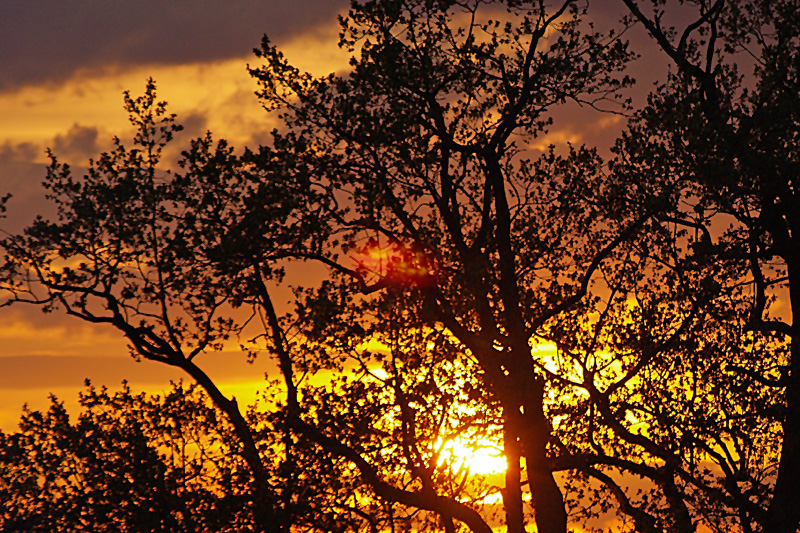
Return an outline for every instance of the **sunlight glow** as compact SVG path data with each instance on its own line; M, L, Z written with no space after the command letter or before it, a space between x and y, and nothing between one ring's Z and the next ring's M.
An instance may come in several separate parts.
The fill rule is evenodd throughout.
M385 343L380 340L374 338L370 338L369 340L357 346L357 351L362 352L368 352L377 353L381 354L386 355L390 354L391 348Z
M488 475L501 473L506 470L506 458L494 446L472 446L468 443L455 439L451 439L443 444L439 464L450 464L454 470L467 469L470 473L478 475Z
M389 375L383 368L379 367L376 367L369 369L369 372L376 378L383 381L389 378L390 376Z
M376 241L370 241L367 245L351 254L351 259L356 263L358 270L365 274L377 276L392 283L400 285L414 285L423 286L431 284L435 276L432 259L422 250L411 247L404 247L396 244L384 246Z

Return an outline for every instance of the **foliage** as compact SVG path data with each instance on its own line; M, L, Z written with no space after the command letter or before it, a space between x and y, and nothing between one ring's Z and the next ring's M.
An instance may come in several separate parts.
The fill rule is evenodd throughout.
M249 483L246 467L234 451L238 446L227 423L196 388L177 385L162 398L133 393L127 385L120 391L111 395L106 389L87 388L80 396L81 412L75 422L71 422L62 402L51 396L51 406L47 413L24 411L19 432L2 435L0 463L4 509L0 526L5 531L239 531L253 523L246 497Z

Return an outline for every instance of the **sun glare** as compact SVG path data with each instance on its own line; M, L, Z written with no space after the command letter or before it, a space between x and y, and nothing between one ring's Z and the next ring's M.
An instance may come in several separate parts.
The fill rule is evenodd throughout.
M488 475L502 473L506 468L506 458L493 446L474 446L456 439L446 441L443 447L439 462L441 464L450 463L455 470L463 468L476 475Z
M395 284L424 286L430 284L433 280L435 275L431 258L422 250L411 248L406 248L399 245L382 246L374 241L356 251L351 257L361 271L370 275L377 275Z

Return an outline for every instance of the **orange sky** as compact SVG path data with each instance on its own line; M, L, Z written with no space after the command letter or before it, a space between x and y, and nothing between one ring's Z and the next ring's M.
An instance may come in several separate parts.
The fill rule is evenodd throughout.
M349 3L343 0L264 1L256 4L248 1L175 0L165 4L154 0L124 3L46 0L35 3L7 2L0 3L0 194L13 193L7 219L0 224L5 230L18 231L37 213L49 214L40 186L44 176L45 148L50 146L61 160L79 168L110 145L111 136L126 137L129 130L122 106L122 90L140 95L149 76L157 81L159 98L167 100L186 130L174 144L179 147L208 130L240 147L261 142L278 122L263 111L253 93L258 86L247 74L246 65L257 61L251 53L265 32L298 67L320 74L347 69L347 56L336 47L339 29L336 17ZM24 402L34 409L46 408L50 391L72 407L86 377L115 389L124 378L129 380L135 389L164 390L179 373L156 363L136 363L128 356L125 342L116 330L95 327L58 314L42 315L37 308L0 309L0 431L14 430ZM608 146L624 123L620 116L596 114L594 122L571 107L557 112L556 127L532 149L543 150L548 143L583 142ZM234 351L210 359L208 367L226 391L251 400L253 384L259 382L268 368L266 360L249 366L242 355ZM651 66L634 66L633 75L645 75Z

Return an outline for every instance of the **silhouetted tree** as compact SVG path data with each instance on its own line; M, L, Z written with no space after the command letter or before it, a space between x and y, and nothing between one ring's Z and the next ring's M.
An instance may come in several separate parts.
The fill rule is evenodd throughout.
M792 425L773 414L782 407L760 365L783 365L785 325L763 320L773 283L761 270L780 254L763 220L776 212L746 199L761 189L729 173L736 187L710 179L742 151L716 120L729 124L736 79L731 72L693 65L704 43L690 39L692 30L712 28L749 29L736 6L708 5L677 45L669 45L672 34L627 3L685 73L673 76L633 118L609 161L584 146L536 154L528 146L552 126L552 109L568 101L593 109L626 110L621 92L633 82L623 72L632 55L616 33L596 33L578 4L393 1L356 2L342 22L341 44L354 54L349 73L316 78L294 69L266 38L257 54L264 65L252 68L265 109L280 110L283 126L268 145L240 153L210 135L193 141L177 169L160 169L161 152L179 128L156 97L152 81L141 98L124 97L136 134L131 150L119 141L78 179L53 156L46 184L60 211L56 221L37 220L25 233L4 238L7 303L30 303L117 328L127 337L135 356L179 367L194 379L225 418L230 444L249 479L232 489L259 531L380 529L408 527L489 532L496 511L510 532L522 533L532 516L540 533L566 533L569 520L584 523L612 511L638 531L694 531L699 523L721 530L785 523L788 506L770 494L769 450ZM282 399L246 416L203 369L202 361L236 338L253 354L271 352L283 381L270 387ZM453 440L480 445L494 441L508 461L500 491L466 470L446 452ZM313 287L296 288L290 306L272 300L273 288L305 261L327 266L328 276ZM784 147L766 160L791 168L792 126L771 120ZM707 225L713 214L733 212L739 225L728 231ZM742 334L745 322L774 334ZM492 490L503 496L500 507L485 502ZM748 307L747 282L761 295ZM334 375L325 384L308 377ZM645 479L638 495L632 479Z
M0 434L0 494L4 503L0 524L1 531L239 531L253 523L246 493L250 477L248 469L233 451L240 445L232 436L228 424L195 388L176 387L163 398L135 394L127 386L114 395L91 387L81 394L80 402L83 409L73 424L61 403L53 397L47 413L24 411L18 433Z
M622 416L650 420L638 433L615 432L638 453L655 458L654 469L638 468L639 473L657 484L674 486L663 494L674 518L670 530L693 531L700 521L718 531L729 531L735 522L741 531L796 531L800 523L797 486L800 398L797 385L794 299L800 287L792 275L797 268L795 236L798 120L800 109L797 30L800 5L796 2L702 2L664 7L661 2L645 3L625 0L633 19L641 23L677 69L651 96L646 106L635 115L617 147L618 158L613 168L623 182L636 184L629 197L636 202L654 190L670 191L670 207L660 216L677 233L684 232L686 245L671 263L680 277L706 272L699 286L711 292L702 331L687 345L674 352L641 382L649 392L631 400ZM665 21L695 15L677 30Z

